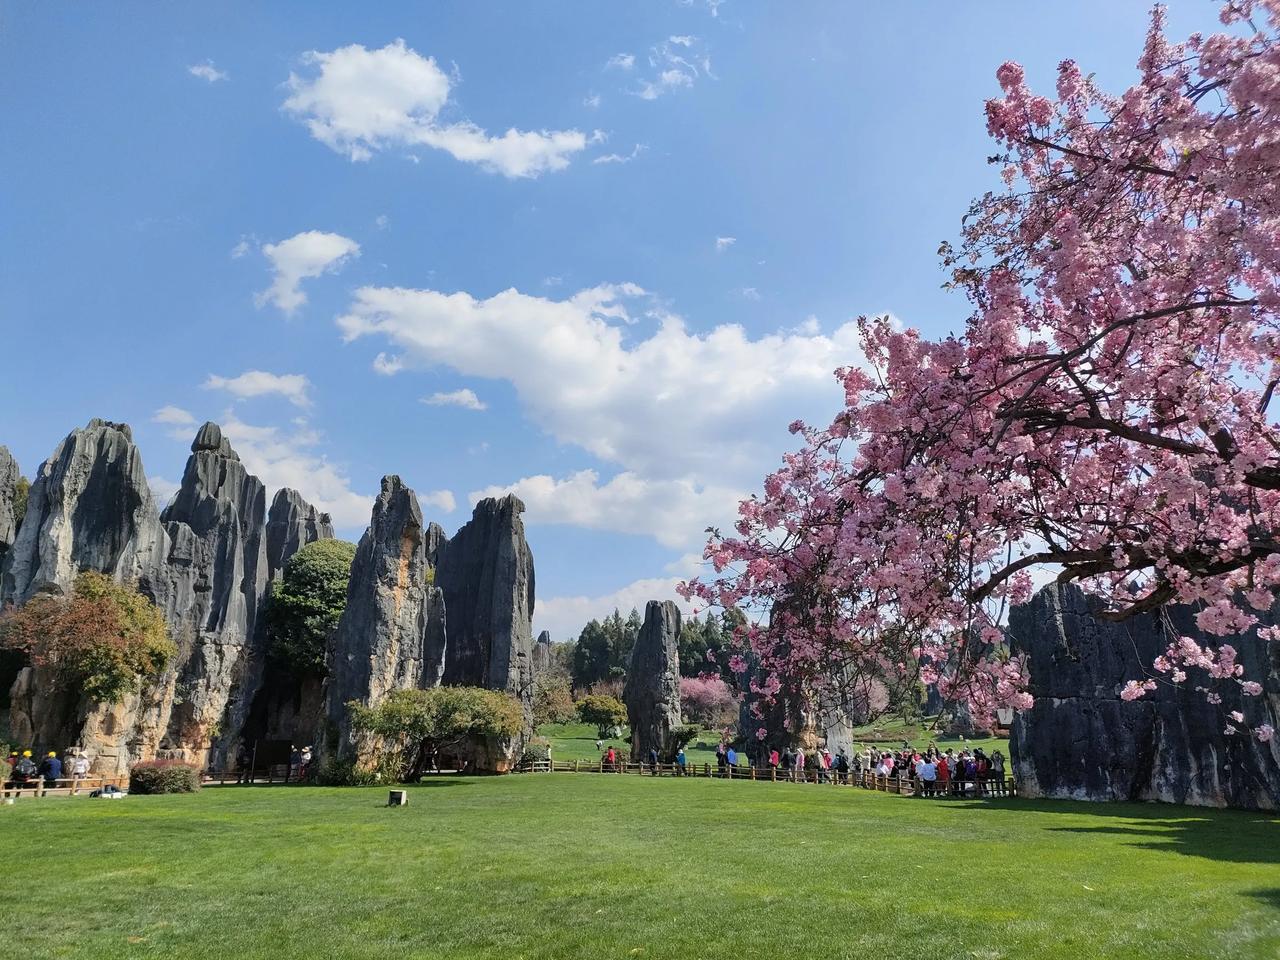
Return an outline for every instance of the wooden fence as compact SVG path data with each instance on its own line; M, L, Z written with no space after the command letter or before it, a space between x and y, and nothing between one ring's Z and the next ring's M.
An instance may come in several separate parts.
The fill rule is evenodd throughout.
M7 800L22 797L41 798L51 796L69 796L89 792L111 784L124 791L127 787L128 776L112 777L63 778L54 780L35 778L24 782L8 781L0 785L0 799Z
M840 786L852 786L906 796L975 798L1016 796L1016 787L1012 778L992 775L973 780L952 780L927 783L916 778L877 775L872 771L840 773L836 771L806 770L791 771L772 767L764 768L733 766L717 767L709 763L679 765L667 762L653 765L631 762L616 762L611 764L602 759L596 761L539 760L523 763L516 772L533 773L601 773L649 776L695 777Z

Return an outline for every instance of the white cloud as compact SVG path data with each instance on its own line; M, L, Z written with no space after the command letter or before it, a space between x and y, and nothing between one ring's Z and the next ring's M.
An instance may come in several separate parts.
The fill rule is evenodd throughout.
M595 93L592 93L583 99L583 105L591 109L596 109L601 105L602 99L600 95Z
M152 422L180 426L190 426L196 423L195 417L187 410L171 405L165 405L155 411L152 417Z
M725 324L705 332L689 331L681 318L655 309L632 316L645 291L630 283L589 288L559 300L507 290L484 300L459 292L372 287L358 289L347 313L336 320L346 339L380 337L419 366L447 366L461 375L509 381L529 419L562 442L573 444L621 470L602 485L593 471L561 478L529 477L508 484L530 502L529 523L541 522L538 511L557 522L654 535L667 544L695 543L707 525L724 525L732 517L737 491L757 489L764 474L777 466L781 451L794 443L785 428L795 417L825 423L839 406L842 394L832 373L837 367L861 362L856 323L846 323L827 335L780 332L752 338L738 325Z
M533 631L549 630L555 641L565 641L577 638L583 626L592 619L601 619L617 609L625 616L633 607L643 615L648 600L671 600L676 602L684 615L690 616L695 608L676 593L676 587L681 578L671 577L638 580L609 593L597 596L571 596L539 598L535 606Z
M180 489L180 484L160 476L149 476L147 480L157 509L162 510Z
M288 431L275 426L252 425L241 421L232 410L227 410L219 424L248 470L259 477L267 487L269 496L282 487L290 487L299 491L305 499L319 510L330 513L336 526L355 536L367 526L371 515L373 495L355 492L345 471L316 450L321 440L319 433L305 426Z
M389 217L385 214L381 214L376 217L374 222L377 229L384 230L389 226Z
M452 81L432 58L422 56L399 40L373 51L357 43L328 52L310 51L302 60L318 72L306 78L291 73L287 85L290 93L282 108L306 125L313 137L353 161L368 160L378 150L426 146L447 152L456 159L511 178L530 177L565 168L573 155L586 147L586 137L580 130L522 131L512 127L500 136L492 136L469 120L441 125L439 115L449 101Z
M647 145L643 144L636 144L628 155L620 155L615 153L599 156L593 159L592 164L625 164L630 162L636 158L647 149Z
M251 250L252 246L248 239L243 238L237 242L230 252L231 259L241 259Z
M738 292L743 299L751 301L761 301L761 296L756 287L743 287Z
M722 237L718 236L715 240L715 247L717 252L722 252L731 246L736 243L736 237Z
M206 81L210 83L229 79L229 75L225 72L217 69L214 65L212 60L207 60L206 63L189 66L188 69L189 74Z
M423 398L421 402L433 406L453 406L476 411L484 411L488 405L481 401L472 390L464 388L451 392L437 392L428 397Z
M401 357L397 355L389 355L384 352L379 352L372 362L372 366L376 373L386 376L391 376L403 370L405 365Z
M626 71L633 69L636 59L634 55L629 53L619 53L609 59L605 65L606 69L611 68L620 69Z
M445 513L452 513L456 508L456 501L454 495L447 490L416 492L420 505L424 507L433 506Z
M232 378L211 374L202 385L205 389L223 390L241 399L270 395L281 395L298 407L307 407L311 402L307 394L310 384L307 378L300 374L289 374L279 375L257 370L250 370Z
M688 549L705 542L705 528L711 524L725 525L736 516L737 503L745 496L741 490L700 486L689 480L649 480L630 472L620 473L601 486L597 472L588 468L560 480L546 475L530 476L505 485L495 485L467 494L472 505L484 498L515 492L528 507L524 520L530 525L560 524L653 537L665 546Z
M699 78L713 76L710 60L701 41L694 36L671 36L666 40L652 47L648 56L648 64L655 73L648 79L641 80L632 93L644 100L654 100L663 95L679 89L692 87Z
M287 315L291 315L308 300L300 288L301 280L322 276L324 272L336 273L350 259L360 255L360 244L344 236L312 230L303 232L275 244L265 244L261 250L270 262L274 277L271 286L254 297L258 307L271 302Z

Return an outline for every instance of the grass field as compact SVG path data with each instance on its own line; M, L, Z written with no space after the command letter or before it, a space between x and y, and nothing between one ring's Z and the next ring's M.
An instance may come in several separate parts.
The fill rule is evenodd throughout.
M1273 958L1280 954L1280 822L1258 815L1157 806L913 800L847 788L587 774L442 779L410 789L409 807L385 809L385 789L213 787L196 796L27 800L0 810L12 857L0 883L0 931L15 957L341 958L845 958Z
M888 724L875 727L868 726L855 731L857 749L873 746L895 751L905 740L922 749L935 742L942 750L981 747L989 754L997 749L1009 758L1009 743L1007 738L974 738L967 741L962 738L945 736L921 725ZM601 752L596 749L597 729L589 724L544 724L537 732L551 741L553 757L558 760L598 760L602 751L610 745L629 751L629 738L602 740ZM696 741L688 746L686 751L690 764L715 763L715 749L721 734L715 730L704 730ZM744 765L748 762L744 758L739 762Z

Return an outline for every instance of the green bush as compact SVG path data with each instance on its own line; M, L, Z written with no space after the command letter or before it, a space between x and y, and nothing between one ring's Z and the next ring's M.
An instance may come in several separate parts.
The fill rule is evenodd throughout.
M522 764L537 761L546 761L549 757L550 741L544 737L532 737L524 748L521 759Z
M198 791L201 786L200 771L192 764L175 760L154 760L135 763L130 770L130 784L129 789L131 793L152 795L157 794L190 793Z
M606 736L610 727L626 725L628 717L625 705L617 698L605 695L595 694L583 698L577 705L578 716L582 723L595 725L601 738Z
M432 756L449 753L475 738L488 737L503 739L515 737L523 728L524 718L522 704L510 693L470 687L439 687L426 690L396 690L375 707L367 707L356 701L348 703L353 730L364 737L364 755L359 758L358 768L377 770L385 779L412 782L429 770Z

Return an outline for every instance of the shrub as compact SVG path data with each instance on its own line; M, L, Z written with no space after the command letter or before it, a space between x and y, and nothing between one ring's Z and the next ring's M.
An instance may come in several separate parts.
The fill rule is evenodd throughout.
M609 728L626 725L628 718L625 705L615 697L598 694L593 694L582 699L577 706L578 716L582 723L595 725L601 738L606 736Z
M191 793L198 791L201 785L200 772L195 765L183 761L173 760L154 760L137 762L130 769L130 792L138 794L158 794Z
M177 651L160 610L131 585L119 584L104 574L86 571L77 576L70 596L38 594L20 608L6 611L0 618L0 647L23 654L36 666L51 668L60 688L78 691L97 702L115 703L141 688L143 679L160 675Z
M520 758L522 763L547 760L549 756L550 741L543 737L533 737L526 745Z
M525 720L521 703L512 694L471 687L438 687L426 690L396 690L375 707L367 707L354 700L348 703L353 729L366 737L374 755L360 758L359 767L377 769L390 779L409 781L429 770L432 755L444 754L477 737L512 738L522 730Z

